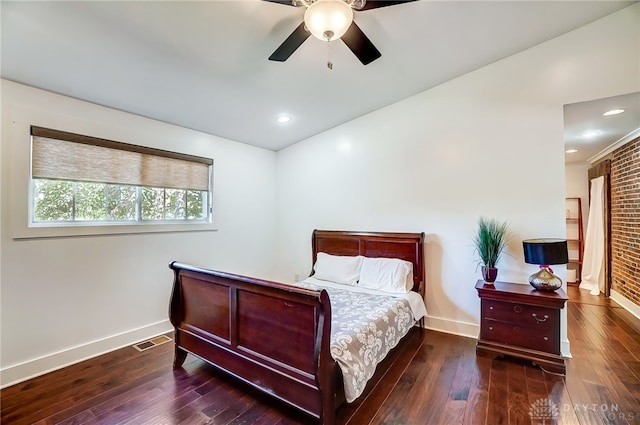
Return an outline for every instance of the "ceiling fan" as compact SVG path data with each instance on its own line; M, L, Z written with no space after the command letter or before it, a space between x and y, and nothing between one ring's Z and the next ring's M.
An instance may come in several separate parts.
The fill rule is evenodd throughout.
M270 56L268 60L285 62L311 34L322 41L331 41L340 38L362 63L366 65L382 56L380 52L362 31L353 20L353 11L361 11L411 2L417 0L389 0L385 1L371 0L263 0L271 2L298 7L303 6L307 7L304 20Z

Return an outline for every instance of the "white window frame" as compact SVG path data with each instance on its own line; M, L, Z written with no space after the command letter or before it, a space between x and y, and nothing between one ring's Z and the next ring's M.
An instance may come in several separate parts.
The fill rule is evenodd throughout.
M35 214L36 206L35 195L36 187L36 179L30 178L30 193L32 193L30 205L30 226L35 227L53 227L76 226L102 226L125 225L133 225L148 224L152 225L171 224L188 224L211 223L212 211L212 207L210 199L211 195L211 191L206 191L204 197L202 206L203 218L193 219L149 219L143 217L142 204L142 198L143 186L131 186L135 188L136 196L136 218L129 220L83 220L75 218L76 203L75 188L74 189L72 212L73 218L70 220L36 220ZM68 180L60 180L75 185L83 182ZM166 190L171 190L171 188L155 188L164 190L166 196ZM105 198L105 211L108 200L108 194ZM100 182L91 182L99 184L107 184ZM127 186L125 185L114 185L117 186Z
M136 234L217 231L215 216L214 161L209 168L209 181L208 198L209 222L203 222L139 222L127 224L118 223L97 225L93 222L86 222L82 225L70 224L54 226L32 225L31 221L33 204L33 196L31 178L31 135L30 131L33 121L29 122L23 120L25 113L21 109L17 109L12 113L16 118L3 133L3 137L8 141L8 145L2 146L11 150L17 164L8 171L12 181L11 185L5 183L4 187L9 189L11 228L10 236L15 240L25 240L33 238L49 238ZM164 145L170 145L167 141L163 140Z

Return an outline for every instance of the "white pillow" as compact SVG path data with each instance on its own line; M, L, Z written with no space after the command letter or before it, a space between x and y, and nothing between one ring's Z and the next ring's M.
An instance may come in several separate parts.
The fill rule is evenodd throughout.
M410 262L393 258L371 258L365 257L362 262L358 286L361 287L397 294L404 294L410 292L413 287L413 264Z
M356 285L359 278L363 256L337 256L319 252L314 267L314 278L353 286Z

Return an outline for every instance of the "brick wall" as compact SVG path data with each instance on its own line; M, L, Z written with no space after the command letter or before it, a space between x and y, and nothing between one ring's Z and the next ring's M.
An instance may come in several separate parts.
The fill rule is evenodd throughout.
M623 295L634 303L640 306L640 137L626 144L613 152L611 162L611 242L612 256L611 260L612 288Z

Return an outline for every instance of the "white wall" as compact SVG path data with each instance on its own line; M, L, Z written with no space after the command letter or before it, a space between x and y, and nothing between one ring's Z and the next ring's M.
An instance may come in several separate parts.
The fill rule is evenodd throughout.
M588 218L589 206L589 186L588 171L592 164L584 162L586 163L567 163L565 167L565 185L566 197L581 198L583 225L583 235L586 235L586 230Z
M212 268L269 278L275 276L276 208L276 153L80 101L2 80L2 130L1 263L1 360L3 386L53 368L123 346L168 330L168 303L173 277L167 263L176 260ZM27 191L29 167L28 157L30 124L214 158L214 207L216 231L13 240L16 228L12 225L11 190Z
M290 281L296 273L307 274L311 267L309 238L313 228L388 231L423 231L427 234L426 251L426 302L429 315L427 325L432 328L475 337L478 331L479 302L474 285L479 276L471 240L479 215L490 216L511 222L512 237L509 247L510 254L499 265L499 280L523 282L538 268L524 263L521 240L532 237L565 237L565 204L563 134L563 105L636 91L640 88L640 5L636 5L560 37L367 115L278 152L278 195L279 277ZM567 353L566 318L563 314L563 352ZM559 274L564 280L566 268L558 266Z

